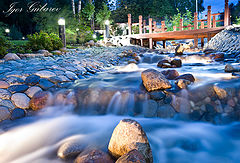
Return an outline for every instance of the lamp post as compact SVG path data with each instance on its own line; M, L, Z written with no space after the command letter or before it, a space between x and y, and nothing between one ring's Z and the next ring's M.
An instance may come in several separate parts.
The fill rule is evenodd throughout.
M106 35L105 37L108 38L110 37L109 32L109 28L110 22L111 21L107 20L105 21Z
M96 39L98 37L96 36L98 35L94 34L92 35L93 39Z
M59 33L60 39L61 39L64 46L65 48L66 46L66 41L65 26L65 19L64 18L60 18L58 21L59 29Z
M8 29L5 29L5 30L7 37L9 37L10 29L6 28Z

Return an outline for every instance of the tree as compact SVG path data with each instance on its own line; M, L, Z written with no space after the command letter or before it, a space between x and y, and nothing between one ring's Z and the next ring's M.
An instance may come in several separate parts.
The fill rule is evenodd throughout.
M102 29L104 26L105 20L108 20L109 19L111 15L111 11L109 10L107 5L103 3L103 5L102 3L103 9L99 10L99 11L96 15L96 21L100 26Z
M75 4L74 0L72 0L72 6L73 14L75 17Z

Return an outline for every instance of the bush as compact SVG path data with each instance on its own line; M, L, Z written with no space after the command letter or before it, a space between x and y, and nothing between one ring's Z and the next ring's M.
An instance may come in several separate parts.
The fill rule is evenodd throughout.
M31 50L35 51L43 49L50 51L57 50L63 47L63 45L60 39L56 34L52 33L49 36L49 34L42 31L39 32L41 33L36 33L32 35L29 35L27 36L29 41L27 45Z
M7 54L7 50L11 47L11 43L6 39L4 37L0 37L0 58L2 58Z

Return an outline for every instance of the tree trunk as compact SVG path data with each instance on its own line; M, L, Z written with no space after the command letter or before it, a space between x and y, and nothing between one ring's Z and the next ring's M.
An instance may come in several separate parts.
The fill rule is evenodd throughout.
M72 0L72 6L73 14L75 17L75 4L74 0Z
M78 14L80 14L81 10L81 0L79 0L78 9Z

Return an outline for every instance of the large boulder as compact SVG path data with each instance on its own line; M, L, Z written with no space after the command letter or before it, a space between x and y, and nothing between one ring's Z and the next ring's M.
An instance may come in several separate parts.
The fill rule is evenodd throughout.
M147 91L151 92L150 91L160 90L162 89L162 90L171 88L171 86L170 82L166 79L162 73L154 69L149 69L144 71L143 71L141 75L141 76L143 83L143 84L147 90Z
M173 80L179 76L179 72L175 70L165 70L160 72L169 80Z
M42 91L38 92L34 95L30 101L30 108L32 108L34 110L38 110L43 108L51 104L52 100L53 100L52 98L52 94L50 92L46 91Z
M183 55L184 49L184 48L183 44L179 44L176 48L175 51L175 55Z
M181 59L174 59L171 61L171 65L175 65L177 67L182 67L182 63Z
M132 150L136 149L137 150L144 156L146 162L151 163L153 162L152 151L149 144L146 134L139 123L134 120L128 119L123 119L125 120L121 120L114 130L109 143L108 149L112 156L116 158L118 158L126 154Z
M13 60L20 60L21 58L14 53L9 53L5 55L4 58L6 61Z
M117 163L146 163L146 162L143 155L141 154L142 153L134 149L120 157L116 162Z
M86 150L84 151L76 158L75 163L112 163L114 162L110 156L106 153L100 150L94 149L90 150Z

